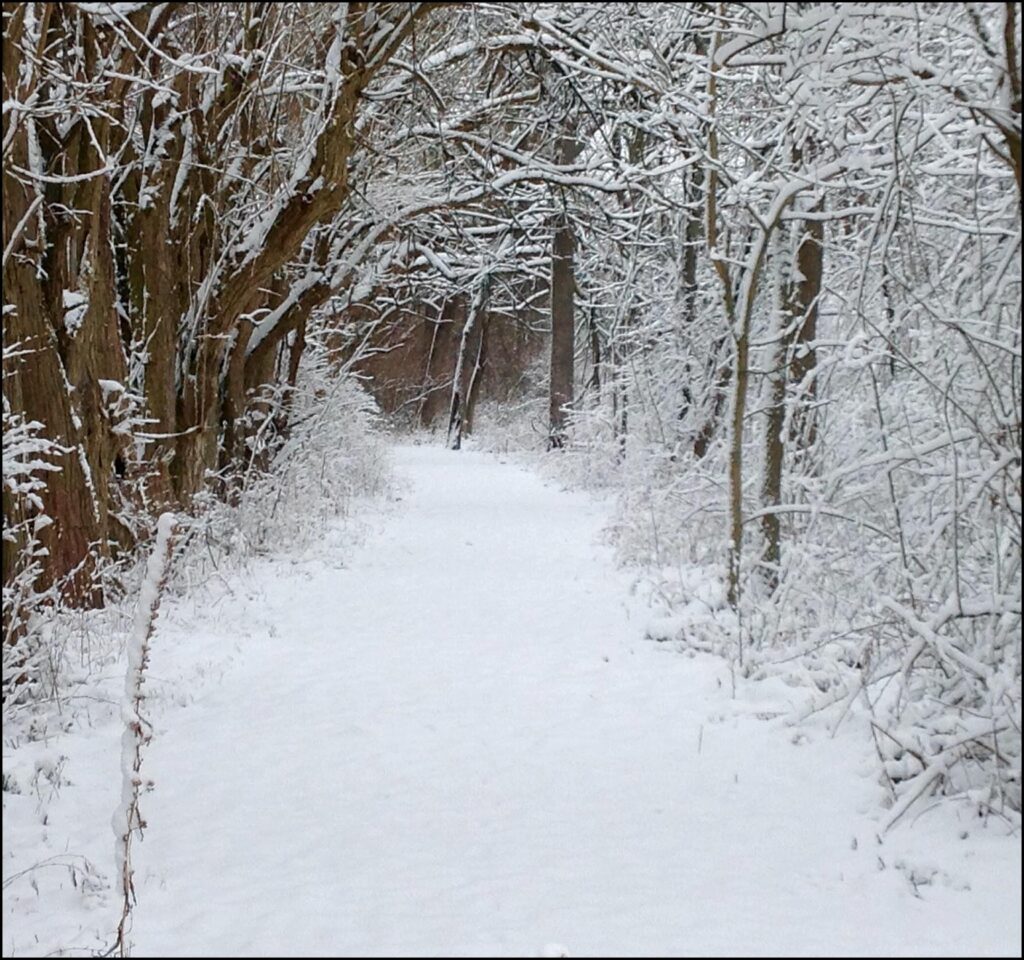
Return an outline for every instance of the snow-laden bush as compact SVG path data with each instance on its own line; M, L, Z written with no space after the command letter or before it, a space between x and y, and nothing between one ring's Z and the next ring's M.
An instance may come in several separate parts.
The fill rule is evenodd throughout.
M334 370L327 350L314 340L307 345L294 387L284 384L262 389L251 397L247 413L247 450L244 464L232 468L221 477L225 498L207 494L197 498L195 514L179 552L188 553L201 565L207 559L277 552L282 549L308 546L323 540L334 525L350 516L354 501L383 491L391 474L386 444L378 429L378 411L373 399L351 372Z
M61 451L59 447L44 435L42 423L30 421L12 411L8 398L3 396L2 472L6 522L3 529L4 551L11 559L9 576L3 585L2 602L3 641L2 693L6 716L8 707L37 693L48 659L47 645L43 642L49 611L59 595L55 586L40 590L38 583L45 551L38 534L54 521L44 513L40 495L45 488L47 475L59 469L54 462ZM4 345L4 365L17 357L16 347Z
M723 585L728 547L727 449L721 432L701 456L678 438L678 416L667 389L665 402L633 403L624 438L605 403L576 410L568 456L550 457L571 482L617 487L618 505L610 532L622 559L635 567L659 611L650 636L730 655L748 676L782 675L808 690L804 714L820 713L834 726L858 712L873 730L883 784L896 820L911 802L939 787L1018 823L1021 800L1021 643L1020 436L1014 420L1013 384L1020 379L1013 352L983 345L959 358L956 378L930 381L924 372L863 363L856 348L818 348L830 404L819 417L817 445L806 457L789 454L783 494L782 553L776 588L764 570L758 510L763 471L764 424L752 417L744 444L746 517L741 600L735 611L726 606ZM937 330L930 337L932 351L955 355L955 336L944 345ZM622 371L627 396L641 396L646 385ZM654 377L671 381L672 371L654 369Z
M478 403L473 420L472 444L479 448L503 454L525 451L543 451L547 436L547 422L548 408L546 398L531 397L509 402L483 400Z
M180 514L180 532L171 569L171 591L197 585L214 569L222 571L255 555L305 547L326 539L336 543L357 499L384 490L390 471L385 443L376 432L377 411L372 400L354 375L332 371L326 350L313 341L307 350L295 385L254 395L248 411L248 450L244 464L224 473L218 491L196 497L187 513ZM137 533L141 552L123 552L115 559L98 557L93 573L107 601L102 609L71 609L62 603L58 584L39 590L39 532L51 521L39 511L39 498L58 448L44 436L41 425L16 417L5 402L3 417L3 476L5 499L17 521L4 527L5 548L15 558L14 573L3 587L3 685L5 726L17 714L19 721L11 726L12 736L43 734L50 724L39 698L61 704L76 691L94 697L91 678L121 657L124 636L131 621L154 517L145 513L144 496L125 501L121 521Z

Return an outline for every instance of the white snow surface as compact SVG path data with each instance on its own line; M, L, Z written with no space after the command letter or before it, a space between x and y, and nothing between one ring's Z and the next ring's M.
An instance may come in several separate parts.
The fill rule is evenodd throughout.
M395 452L402 497L358 548L327 530L321 550L257 560L203 597L166 602L152 644L150 717L156 727L141 772L157 784L140 802L149 829L132 850L138 900L130 936L136 956L382 956L1021 955L1021 846L1005 825L952 803L932 804L879 841L883 810L866 732L852 719L831 739L824 725L789 726L801 692L774 681L732 683L727 663L643 639L649 613L598 538L608 510L585 494L563 492L523 469L481 453L405 445ZM79 739L68 778L90 790L65 827L67 848L102 863L110 854L108 818L118 799L116 721ZM116 897L67 891L49 904L15 886L5 892L4 955L39 955L49 949L55 914L83 930L116 924ZM62 826L50 826L51 856Z

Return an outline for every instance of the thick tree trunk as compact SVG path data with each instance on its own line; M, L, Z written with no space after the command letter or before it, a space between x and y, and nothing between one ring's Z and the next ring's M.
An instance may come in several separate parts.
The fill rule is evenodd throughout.
M53 522L39 533L46 552L40 588L58 582L75 603L99 602L92 585L92 564L116 540L128 546L131 533L116 520L129 469L145 465L145 486L137 485L139 505L157 509L170 499L187 502L206 485L210 470L243 460L242 430L248 391L268 355L331 291L323 281L250 351L248 345L273 279L286 274L317 226L335 218L349 194L348 182L362 91L436 5L350 4L341 23L325 17L321 49L335 52L308 155L291 182L283 169L266 181L274 190L283 177L291 186L270 205L249 249L232 233L259 158L268 156L265 102L252 93L265 74L258 68L236 66L245 51L261 51L265 16L245 17L232 63L222 72L177 65L167 81L151 61L167 57L160 36L183 8L180 4L131 4L114 21L101 4L4 4L3 52L5 165L3 175L5 337L24 351L6 364L4 391L14 413L42 424L45 437L59 444L58 471L47 473L41 508ZM129 386L141 391L150 423L135 436L146 443L141 459L135 458L122 424ZM215 6L187 12L199 55L220 48L220 37L203 35L205 24L230 18ZM293 380L305 339L299 334L290 349L289 378ZM5 511L26 520L16 497L5 500ZM10 573L10 551L5 551L4 577ZM223 151L233 143L230 165Z
M41 512L53 522L39 530L40 545L46 550L38 589L43 590L58 582L65 599L76 604L96 605L102 600L93 587L91 545L101 540L100 512L91 492L92 488L84 446L84 431L72 406L67 373L57 346L56 333L45 309L31 263L12 257L4 271L5 301L14 308L4 318L6 340L22 354L4 369L4 390L14 409L22 413L27 420L42 423L45 435L64 451L52 461L59 471L47 473ZM7 583L12 571L9 554L5 549L4 579ZM8 198L17 189L5 183L5 212Z
M39 532L45 552L38 589L58 583L65 599L75 604L94 605L103 601L92 575L96 555L108 549L109 487L118 444L109 419L107 399L126 378L116 313L109 187L99 152L107 140L108 120L96 120L86 138L82 119L62 129L48 116L32 124L13 111L3 117L4 140L10 144L3 171L3 212L5 341L22 352L5 370L4 392L16 412L43 425L44 434L64 451L54 461L60 472L47 474L41 510L52 522ZM6 4L3 51L5 91L27 95L22 86L33 73L23 62L24 7ZM59 46L76 31L80 13L45 4L38 25L48 44ZM81 37L87 68L94 66L96 37L85 23ZM35 182L13 168L56 175L52 181Z
M110 511L113 504L113 484L118 461L123 465L128 438L114 429L119 425L112 418L112 411L127 388L127 364L121 340L111 230L109 182L105 177L97 176L89 182L90 188L80 202L88 200L91 208L88 229L82 244L82 261L79 267L79 287L85 290L87 306L79 328L67 341L67 374L74 391L79 416L83 425L82 444L89 466L92 494L99 520L100 541L97 546L101 554L107 553L109 538L116 537L122 546L131 546L130 535L118 524L114 530ZM90 165L92 172L100 169L101 159L93 154Z

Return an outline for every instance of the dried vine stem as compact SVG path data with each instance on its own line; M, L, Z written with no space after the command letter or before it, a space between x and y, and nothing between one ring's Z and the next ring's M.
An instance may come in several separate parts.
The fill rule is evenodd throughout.
M156 540L141 588L135 619L127 647L128 664L126 674L125 697L122 708L125 727L122 737L122 798L113 818L117 871L121 881L123 900L116 938L112 951L123 957L130 953L125 937L127 924L135 899L130 852L132 836L137 830L140 834L145 825L139 812L138 799L143 782L140 773L143 746L151 739L150 725L142 715L144 673L149 659L150 641L169 567L176 524L174 513L164 513L158 518Z

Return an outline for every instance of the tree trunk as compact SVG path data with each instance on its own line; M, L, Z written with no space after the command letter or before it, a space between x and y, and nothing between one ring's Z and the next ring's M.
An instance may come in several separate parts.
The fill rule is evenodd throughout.
M456 450L461 448L468 396L472 383L466 359L473 349L472 342L477 336L486 295L485 289L486 279L474 293L461 334L452 381L452 389L449 407L447 442L449 449Z
M549 449L562 448L567 440L567 412L573 401L575 336L574 311L574 265L575 235L567 214L563 213L556 225L553 239L551 269L551 343L549 399Z
M549 428L548 449L562 448L567 440L567 416L574 399L575 309L575 276L574 261L576 237L564 195L562 209L556 217L552 242L550 287L551 339L549 392ZM573 164L582 149L582 144L574 135L561 135L558 140L556 156L561 165Z
M465 410L463 429L465 435L472 435L474 418L482 380L487 362L487 338L490 325L489 315L485 307L482 311L478 324L479 330L476 358L466 393Z
M780 292L781 318L774 368L770 376L770 395L765 440L765 462L761 505L771 511L762 515L761 524L764 543L762 557L766 584L772 593L777 589L779 582L781 554L781 527L779 515L771 509L780 506L784 473L786 401L792 387L797 389L790 413L790 439L798 449L808 449L814 442L814 413L806 407L814 399L816 355L814 346L823 265L822 222L813 218L797 223L798 238L792 265L786 271ZM820 199L809 210L818 213L824 206Z
M792 343L793 357L790 368L791 381L800 391L799 400L791 420L792 438L800 450L811 450L816 440L815 413L813 407L817 394L816 374L817 358L815 343L817 336L818 305L823 281L823 221L810 218L802 223L802 234L797 254L797 268L799 273L794 292L792 313L797 322ZM809 208L811 212L821 212L824 207L822 199Z
M461 300L457 297L450 297L444 302L439 319L430 321L432 328L429 348L425 365L419 414L420 425L425 428L430 427L441 412L443 397L442 391L446 383L436 371L440 369L451 369L447 360L459 320Z

